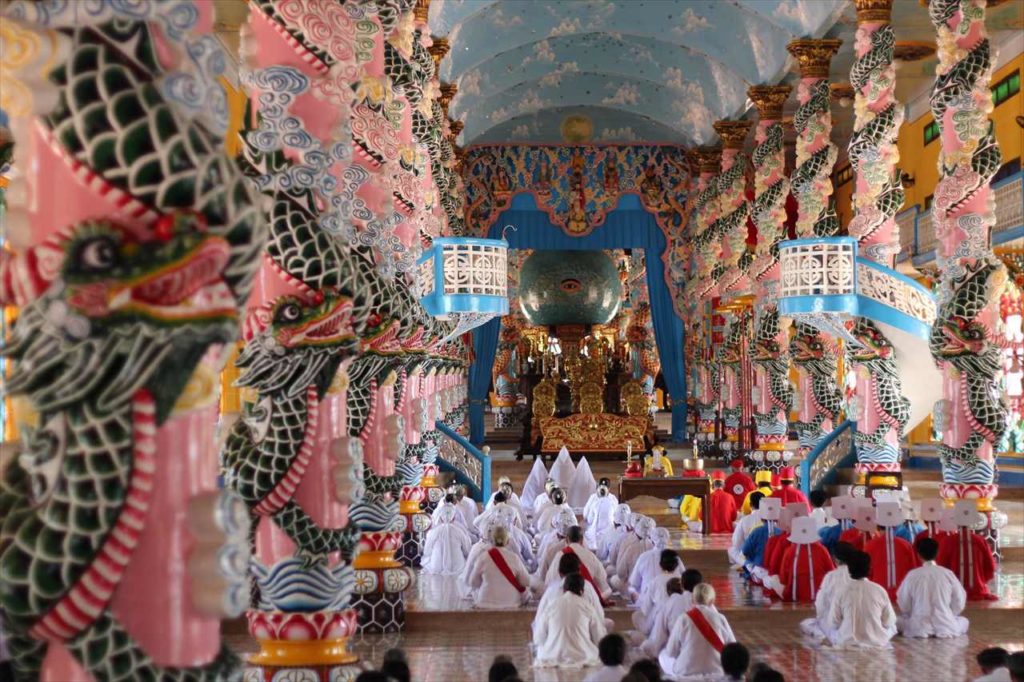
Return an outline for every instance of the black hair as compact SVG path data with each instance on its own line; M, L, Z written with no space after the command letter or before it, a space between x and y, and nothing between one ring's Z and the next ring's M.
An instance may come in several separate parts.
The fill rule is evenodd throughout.
M556 488L551 491L550 497L551 501L556 505L561 505L565 503L565 492L560 488Z
M610 489L611 483L610 479L606 477L602 477L599 481L598 485L601 486L609 487Z
M808 497L809 501L814 508L822 508L828 499L828 496L824 490L816 489L811 491Z
M1006 666L1009 671L1012 682L1024 682L1024 652L1018 651L1007 656Z
M563 581L563 588L565 592L571 592L582 597L586 583L580 573L572 573L567 575L566 575Z
M771 481L761 481L757 483L757 488L765 487L769 488L773 487Z
M631 667L629 671L630 674L637 674L645 678L650 682L662 682L660 665L657 660L651 659L642 659L635 662Z
M691 568L684 571L681 578L681 581L683 589L688 592L692 592L697 585L703 582L703 578L702 574L699 570Z
M679 557L675 550L666 549L661 552L659 560L659 565L662 570L667 572L676 570L679 564Z
M668 595L677 594L681 594L683 590L682 583L679 577L674 577L667 581L666 586L666 591Z
M396 682L410 682L411 674L408 664L406 662L398 660L388 660L383 663L381 667L381 673L385 674L388 678L392 679Z
M997 668L1006 666L1009 653L1006 649L999 647L992 647L984 649L977 654L976 661L986 674Z
M444 502L447 503L451 504L455 504L455 495L451 493L449 493L445 495Z
M565 538L566 537L567 542L572 543L582 543L583 539L583 530L579 525L574 525L567 530Z
M562 553L558 565L558 572L560 576L564 577L571 574L580 572L580 567L582 563L579 557L574 553Z
M732 677L739 679L745 674L750 663L750 654L748 649L744 645L737 642L733 642L725 645L720 654L720 660L724 673Z
M494 504L502 503L506 503L507 499L503 492L500 491L494 494Z
M387 675L382 672L374 670L361 671L355 679L355 682L389 682Z
M407 656L403 649L396 647L394 647L387 650L384 654L382 660L382 665L390 661L400 661L407 664L408 660Z
M785 682L785 679L781 672L769 667L761 668L761 669L750 678L750 682Z
M838 542L833 549L833 555L836 561L847 565L851 553L857 551L854 546L846 542Z
M751 509L759 509L760 503L765 496L763 493L756 491L751 493L749 498Z
M511 679L518 676L518 671L511 659L506 656L500 655L495 657L490 667L488 674L488 682L506 682Z
M933 561L937 556L939 547L938 542L934 539L930 537L923 537L915 542L915 548L918 554L923 561Z
M599 658L604 665L609 667L622 665L626 657L627 647L625 639L620 635L616 633L606 634L599 642L598 647Z
M859 551L854 551L847 560L847 565L851 578L856 580L867 578L870 572L871 557L866 553Z

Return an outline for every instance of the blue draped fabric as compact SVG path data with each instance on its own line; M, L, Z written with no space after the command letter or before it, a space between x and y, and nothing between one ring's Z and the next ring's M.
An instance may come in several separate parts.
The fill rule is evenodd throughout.
M491 375L500 333L501 321L499 316L473 330L473 346L474 360L470 367L468 380L469 386L469 400L470 442L475 445L483 446L485 438L484 409L487 401L492 375Z
M532 195L522 194L513 198L510 208L501 213L486 235L491 238L500 238L506 225L515 227L504 235L513 249L562 250L645 249L647 278L654 331L664 378L672 400L672 440L682 441L686 434L686 378L683 354L684 326L675 313L670 292L665 281L662 256L666 248L666 238L652 215L643 209L636 195L623 195L616 209L608 213L604 223L585 236L570 236L552 223L546 214L538 209ZM470 424L473 444L482 444L484 432L483 407L487 398L500 327L497 319L473 331L475 359L470 371Z

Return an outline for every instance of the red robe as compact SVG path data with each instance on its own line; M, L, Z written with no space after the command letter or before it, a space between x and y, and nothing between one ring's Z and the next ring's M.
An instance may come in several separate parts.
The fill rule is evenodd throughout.
M789 532L783 531L777 535L771 536L767 541L765 549L763 565L769 575L778 575L780 570L780 564L788 546Z
M871 558L869 579L886 589L892 601L895 602L898 588L909 571L920 566L920 561L912 545L904 539L895 536L890 532L884 532L877 535L866 543L864 550Z
M926 527L926 529L920 532L915 536L914 541L915 546L920 539L927 537L932 538L941 543L942 538L953 534L951 533L935 529L933 532L930 528Z
M781 499L783 507L791 503L800 502L804 504L809 514L811 510L808 501L805 495L791 483L784 483L774 496Z
M751 477L744 472L740 471L735 471L726 478L724 484L724 490L733 497L737 509L741 508L748 493L753 492L756 488L755 484Z
M819 541L805 545L789 543L780 561L779 579L783 588L781 597L785 601L814 602L824 576L836 567L827 549Z
M962 528L956 533L951 533L939 539L939 552L936 560L938 564L953 571L965 588L968 600L995 600L999 598L989 591L987 583L995 576L995 566L990 547L983 537L968 529Z
M731 494L721 489L716 489L710 494L710 534L733 533L734 525L737 514L736 504Z
M851 527L840 534L839 541L849 544L859 551L863 551L866 543L865 532L854 527Z

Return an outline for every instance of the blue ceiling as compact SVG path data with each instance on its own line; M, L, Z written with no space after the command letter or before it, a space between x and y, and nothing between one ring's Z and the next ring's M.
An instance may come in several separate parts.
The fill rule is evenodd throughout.
M779 82L789 67L785 44L797 37L820 37L833 26L847 3L843 0L582 0L433 0L430 6L430 32L448 37L452 49L441 63L441 80L460 86L448 113L466 124L459 141L464 145L492 142L562 142L562 122L571 115L589 118L593 141L702 144L714 141L713 121L739 115L747 109L746 88L752 84Z

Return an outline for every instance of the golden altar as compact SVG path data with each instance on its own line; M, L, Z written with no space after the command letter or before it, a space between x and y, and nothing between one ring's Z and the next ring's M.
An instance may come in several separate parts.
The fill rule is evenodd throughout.
M545 453L557 452L564 446L572 452L626 453L626 441L631 441L635 450L644 450L650 445L645 441L650 420L648 416L633 416L602 413L580 413L562 417L542 417L539 421L542 444L541 451Z

